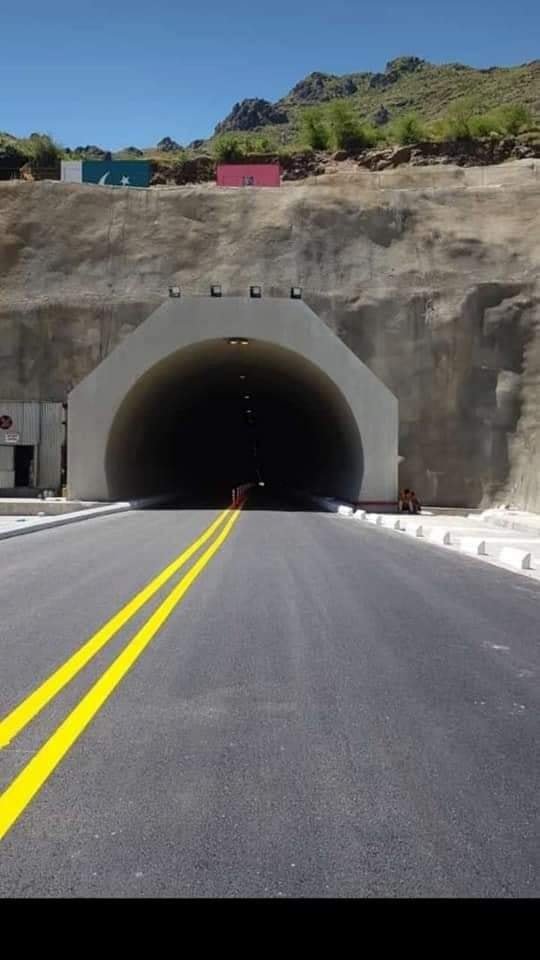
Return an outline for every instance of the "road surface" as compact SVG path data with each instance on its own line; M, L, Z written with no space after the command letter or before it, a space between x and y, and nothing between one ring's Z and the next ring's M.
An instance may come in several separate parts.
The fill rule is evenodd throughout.
M401 896L527 897L540 895L539 804L540 585L513 574L332 515L288 509L253 500L242 512L222 517L219 509L162 510L124 514L38 533L0 544L2 577L0 647L0 757L0 896L352 897ZM125 624L126 604L218 519L212 534ZM111 635L82 668L72 657L104 624Z

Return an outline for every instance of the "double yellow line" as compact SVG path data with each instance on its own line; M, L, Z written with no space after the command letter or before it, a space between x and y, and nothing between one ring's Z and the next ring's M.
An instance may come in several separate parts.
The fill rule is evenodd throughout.
M80 648L0 722L0 749L10 743L44 708L160 589L220 530L216 537L138 631L128 644L0 796L0 841L19 817L148 645L227 538L238 519L242 503L235 509L227 508L193 543L136 595Z

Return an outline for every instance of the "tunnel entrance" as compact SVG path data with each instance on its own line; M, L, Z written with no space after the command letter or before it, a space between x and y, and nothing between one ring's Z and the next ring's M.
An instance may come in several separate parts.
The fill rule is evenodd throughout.
M229 496L232 487L245 482L262 482L269 487L307 491L354 500L394 500L397 493L397 401L391 393L301 300L186 297L168 299L125 339L71 392L68 401L68 495L85 500L125 500L164 494Z
M302 489L325 493L341 488L347 481L360 489L363 471L362 441L351 409L335 384L318 367L291 350L264 341L242 337L229 337L206 341L178 351L150 369L129 391L112 424L106 455L106 471L111 498L124 500L162 492L227 497L234 486L246 482L258 482L275 489Z

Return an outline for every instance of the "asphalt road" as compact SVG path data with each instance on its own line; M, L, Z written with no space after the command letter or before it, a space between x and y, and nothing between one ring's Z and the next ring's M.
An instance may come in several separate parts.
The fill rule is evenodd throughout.
M540 895L539 766L540 586L517 575L331 515L289 510L245 509L225 541L153 639L0 842L0 896L356 897L373 896L527 897ZM206 510L127 513L0 543L1 583L0 662L0 717L4 717L199 534L220 511ZM0 752L0 790L6 790L183 575L183 570Z

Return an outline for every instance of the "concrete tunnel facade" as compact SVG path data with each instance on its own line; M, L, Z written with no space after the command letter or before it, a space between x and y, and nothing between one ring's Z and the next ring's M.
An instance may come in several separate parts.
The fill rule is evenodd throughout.
M233 485L262 479L267 485L366 501L395 500L397 493L398 447L398 406L395 396L301 300L275 298L184 297L168 299L108 355L68 396L68 492L75 499L104 501L133 499L162 494L228 496Z

